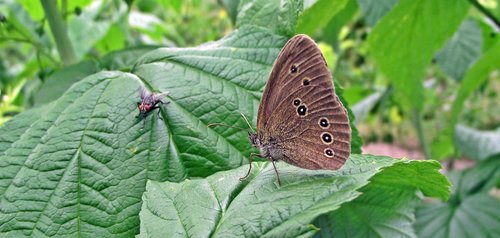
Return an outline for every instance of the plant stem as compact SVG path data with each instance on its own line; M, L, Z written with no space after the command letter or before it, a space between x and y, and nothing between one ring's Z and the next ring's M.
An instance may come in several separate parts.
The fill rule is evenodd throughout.
M41 0L41 2L55 41L57 49L61 58L61 61L66 65L74 64L77 60L75 54L74 49L68 36L66 26L64 21L57 8L55 0Z
M495 24L497 28L500 28L500 20L498 19L490 12L483 6L475 0L469 0L470 3L481 12L485 15Z
M417 131L420 143L420 145L426 159L431 159L430 151L425 134L423 128L422 121L420 113L421 112L417 109L415 108L411 111L413 111L413 120L415 124L415 127Z

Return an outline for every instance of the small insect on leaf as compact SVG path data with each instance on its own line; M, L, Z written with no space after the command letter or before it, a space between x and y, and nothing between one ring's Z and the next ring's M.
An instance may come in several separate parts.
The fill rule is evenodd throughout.
M153 93L148 90L143 86L141 86L139 90L140 97L141 101L137 103L139 111L139 113L136 117L136 118L145 119L150 112L156 109L160 108L159 104L164 105L162 104L166 104L169 102L163 102L162 99L168 95L168 92L154 93ZM159 118L163 120L164 119L160 117L160 111L159 109L157 113Z

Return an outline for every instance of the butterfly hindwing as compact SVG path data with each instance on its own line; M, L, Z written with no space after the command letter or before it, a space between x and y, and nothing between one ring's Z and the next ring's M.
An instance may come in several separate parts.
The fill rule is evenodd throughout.
M274 156L296 166L311 169L338 169L344 164L350 153L350 146L351 132L346 110L335 93L331 75L322 54L312 39L304 35L298 35L290 40L285 46L275 63L264 93L259 109L257 131L262 142L270 148Z

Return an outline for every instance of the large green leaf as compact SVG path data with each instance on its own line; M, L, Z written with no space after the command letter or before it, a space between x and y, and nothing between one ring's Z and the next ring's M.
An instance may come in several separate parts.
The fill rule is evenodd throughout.
M411 108L421 109L423 101L423 81L426 67L430 62L436 51L440 48L459 26L467 11L469 5L467 1L445 0L438 1L430 0L402 0L385 16L378 23L370 34L368 41L371 52L383 74L385 74L394 85L398 93L402 98L404 103Z
M342 205L340 209L323 216L319 218L316 222L321 229L318 235L325 237L330 237L332 233L337 237L415 237L412 225L415 220L414 215L414 210L419 199L415 190L420 189L425 195L439 197L443 199L447 198L449 193L449 189L444 189L443 185L449 186L449 183L444 176L436 171L441 167L439 163L433 162L412 162L410 163L398 163L390 167L385 168L383 172L376 175L372 178L369 185L359 190L363 195L348 203Z
M417 208L415 228L419 237L451 237L455 238L470 237L498 237L500 234L500 215L500 200L488 193L496 185L500 178L500 157L496 156L482 162L474 168L461 172L457 172L449 175L453 185L454 193L447 203L438 202L430 203L425 203Z
M322 28L327 25L332 18L344 8L349 0L332 1L330 0L318 0L311 6L304 11L300 16L297 26L296 33L313 34L318 30Z
M158 62L143 63L136 68L138 74L147 79L146 84L171 91L170 104L161 110L164 121L158 120L155 112L148 117L145 124L136 120L139 78L132 74L116 72L104 72L91 76L76 83L36 118L25 112L4 127L0 145L5 149L0 159L0 232L15 236L23 234L34 235L75 235L96 234L100 236L121 235L132 235L138 232L138 214L146 179L179 181L187 177L208 175L220 170L225 170L239 166L244 162L250 145L245 134L220 128L206 128L207 122L223 122L240 121L235 102L240 102L250 118L255 115L260 95L273 61L286 39L255 29L243 29L218 42L198 48L158 50L145 57L144 61L158 54L163 57L176 52L183 52L170 60L184 60L185 65L173 64ZM235 114L227 119L217 112L230 113ZM154 65L167 67L149 68ZM166 69L168 73L159 72Z
M377 205L386 205L392 209L402 204L388 204L372 197L359 201L354 199L366 196L361 192L369 190L373 183L375 187L390 185L380 192L373 191L370 196L387 192L397 194L410 188L414 194L416 189L422 189L426 195L446 198L448 193L448 184L446 178L438 173L439 163L428 161L401 161L385 157L366 155L353 155L343 168L337 171L318 171L306 170L284 164L277 164L283 186L277 186L275 182L275 173L270 163L255 163L250 178L241 182L237 179L247 171L246 166L233 170L218 173L203 179L189 180L179 183L149 181L143 197L143 204L140 215L141 219L141 237L159 237L166 232L172 237L293 237L301 235L310 236L317 230L310 223L319 215L336 210L342 210L345 204L366 209L371 204L363 204L367 201ZM352 225L358 228L367 224L357 223ZM409 174L408 179L400 179L402 174ZM404 232L411 232L408 227L403 227ZM418 178L419 173L422 177Z
M461 25L459 29L443 48L437 53L436 58L437 62L445 72L456 80L460 81L470 67L479 57L481 55L483 42L481 30L476 21L468 19L466 19Z
M246 25L251 25L265 27L280 35L291 36L294 34L298 16L303 11L303 0L288 0L284 1L280 0L241 0L240 3L236 20L236 26L239 28Z
M454 140L457 148L470 158L478 160L483 160L500 153L500 130L492 131L481 131L458 124L456 127Z
M238 112L243 112L254 126L261 95L273 63L286 39L261 28L244 27L221 40L194 48L179 49L165 48L153 50L140 59L131 73L115 72L103 72L90 76L75 83L57 100L40 109L21 114L2 127L0 163L0 231L9 235L58 236L69 235L128 236L138 233L139 225L138 214L145 185L147 179L159 181L180 181L188 177L205 177L218 171L231 169L242 165L252 149L245 131L223 127L213 128L206 125L215 122L247 127ZM138 90L140 83L156 91L170 91L170 95L164 100L170 102L160 109L162 120L154 113L147 117L144 124L136 119L137 112L136 103L139 99Z

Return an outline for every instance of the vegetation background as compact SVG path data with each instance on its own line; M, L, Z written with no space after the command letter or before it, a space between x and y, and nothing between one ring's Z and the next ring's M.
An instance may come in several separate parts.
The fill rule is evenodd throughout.
M381 0L304 0L211 0L61 1L0 0L0 138L0 231L12 236L113 235L135 235L154 236L170 230L174 236L274 235L303 236L496 237L500 236L500 74L500 0ZM245 170L246 157L252 150L243 132L221 128L206 130L206 124L215 121L245 127L237 111L247 114L254 126L256 108L273 62L287 38L299 33L308 34L318 42L333 73L337 89L356 118L353 151L423 160L402 162L382 156L354 155L346 166L333 177L283 166L285 180L294 187L270 188L273 176L267 163L258 163L252 182L240 183L236 180ZM135 121L138 81L155 91L170 91L169 106L161 110L165 126L148 116L144 132ZM445 167L441 170L452 184L450 195L447 181L437 172L439 165L431 160L438 160ZM423 195L443 200L423 199ZM206 191L204 196L193 191ZM298 194L314 194L303 198Z

